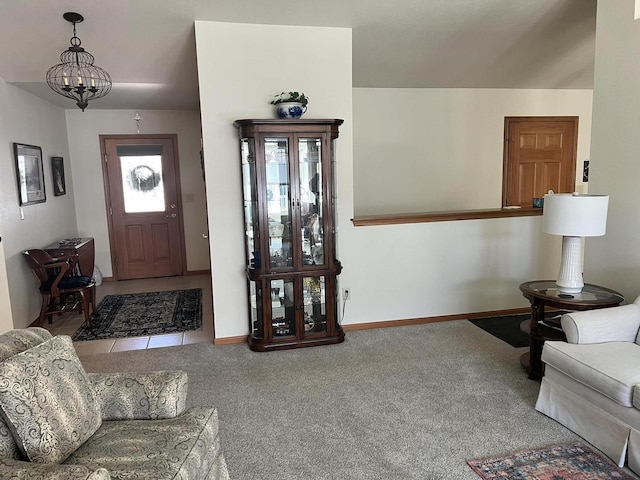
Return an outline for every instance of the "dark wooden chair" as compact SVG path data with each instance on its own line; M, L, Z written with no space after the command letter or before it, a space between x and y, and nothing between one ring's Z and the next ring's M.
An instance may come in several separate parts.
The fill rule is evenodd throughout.
M91 277L87 276L76 275L77 254L63 257L53 257L43 250L39 249L31 249L23 252L33 272L40 283L39 288L42 298L42 303L39 320L41 326L44 326L44 318L48 316L48 323L52 324L52 316L56 313L61 314L68 311L76 311L84 313L85 324L90 328L90 311L95 314L95 283Z

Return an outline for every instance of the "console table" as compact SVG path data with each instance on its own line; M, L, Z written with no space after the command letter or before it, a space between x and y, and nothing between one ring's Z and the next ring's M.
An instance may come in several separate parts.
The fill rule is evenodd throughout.
M80 274L92 277L94 269L95 255L94 238L74 238L72 239L65 239L44 248L45 251L54 257L73 255L78 255L78 265L80 270Z
M545 340L567 340L558 320L545 319L545 306L562 310L581 311L616 306L624 301L624 297L619 293L610 289L586 283L581 293L566 295L558 292L555 281L545 280L525 282L519 287L524 296L531 302L531 319L521 323L521 330L530 335L530 350L521 356L520 361L529 374L529 379L541 379L544 374L544 366L541 359L543 345Z

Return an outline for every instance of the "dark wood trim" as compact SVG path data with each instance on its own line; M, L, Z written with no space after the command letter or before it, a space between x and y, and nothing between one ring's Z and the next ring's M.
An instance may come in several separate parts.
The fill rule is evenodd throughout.
M99 159L102 169L104 191L105 197L108 232L110 251L110 259L112 270L112 281L118 281L117 267L115 261L114 246L115 244L114 231L111 212L111 200L109 178L107 167L107 156L105 140L112 137L108 135L99 135L100 151L100 159Z
M197 270L187 271L183 274L186 276L189 276L211 274L211 270L209 269L205 269L203 270Z
M343 124L344 120L340 119L298 119L294 120L280 119L242 119L234 121L234 125L238 130L240 139L244 132L252 131L256 134L265 133L269 135L280 134L286 135L287 134L293 135L292 128L300 135L330 132L330 141L339 137L339 126Z
M354 226L370 226L436 222L467 220L499 218L521 217L528 216L538 216L542 215L542 208L504 208L502 209L470 210L400 214L375 215L359 216L352 219Z

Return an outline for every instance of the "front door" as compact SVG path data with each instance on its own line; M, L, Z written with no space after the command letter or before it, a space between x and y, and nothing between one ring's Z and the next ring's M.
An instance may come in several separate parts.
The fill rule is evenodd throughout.
M110 232L110 240L114 277L118 280L182 275L183 271L183 248L184 244L177 147L177 137L173 135L132 135L114 136L100 135L103 158L106 195Z
M512 206L531 207L533 197L543 197L550 189L557 193L572 193L575 188L575 169L577 157L577 145L578 117L506 117L505 122L505 158L503 186L503 206Z

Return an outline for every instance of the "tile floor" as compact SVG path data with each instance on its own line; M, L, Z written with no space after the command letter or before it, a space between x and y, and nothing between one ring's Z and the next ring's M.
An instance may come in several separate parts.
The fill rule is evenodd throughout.
M171 277L113 282L103 282L96 290L96 306L104 296L112 294L121 294L196 288L202 288L202 329L187 332L141 337L133 337L116 339L73 342L78 354L102 353L162 347L204 342L213 342L214 337L213 322L211 276L207 275L195 275L191 276ZM52 324L44 326L54 335L58 334L73 335L83 322L83 315L71 312L58 317L54 316Z

